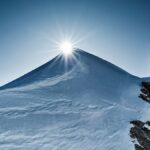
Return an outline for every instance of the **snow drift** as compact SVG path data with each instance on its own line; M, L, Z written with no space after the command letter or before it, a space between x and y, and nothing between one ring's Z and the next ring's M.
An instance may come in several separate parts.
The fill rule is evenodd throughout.
M112 64L104 60L79 49L77 49L71 57L66 58L62 55L59 55L47 63L25 75L1 87L0 88L0 149L5 150L29 149L33 150L37 149L44 150L120 150L129 150L134 148L129 135L130 123L131 120L140 119L144 118L145 113L148 108L145 103L138 98L140 87L141 79L132 75Z

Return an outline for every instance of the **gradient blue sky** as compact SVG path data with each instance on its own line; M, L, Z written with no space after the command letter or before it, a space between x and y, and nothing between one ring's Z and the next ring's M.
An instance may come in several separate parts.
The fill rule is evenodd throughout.
M59 42L65 39L70 39L74 42L78 41L75 47L78 47L105 59L133 74L141 77L146 76L150 76L150 0L0 0L0 86L16 78L46 62L59 53L57 49L58 45L54 42Z

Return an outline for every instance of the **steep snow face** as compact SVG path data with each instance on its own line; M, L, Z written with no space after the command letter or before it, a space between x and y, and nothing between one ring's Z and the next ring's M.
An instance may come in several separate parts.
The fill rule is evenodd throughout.
M130 74L104 60L78 49L74 53L74 55L66 59L64 56L60 55L44 65L16 80L0 88L1 89L0 94L0 149L4 150L6 149L17 150L24 149L59 150L122 150L133 149L133 146L128 135L130 126L129 121L143 118L142 117L145 112L146 104L138 98L141 79Z

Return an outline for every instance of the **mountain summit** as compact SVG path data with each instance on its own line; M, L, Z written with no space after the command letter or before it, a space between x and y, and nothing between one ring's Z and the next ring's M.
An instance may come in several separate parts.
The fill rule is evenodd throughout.
M82 50L78 49L76 49L73 53L72 55L67 58L62 54L59 55L45 64L32 71L17 79L1 87L0 89L12 88L24 86L29 85L53 78L58 77L65 76L63 75L70 72L75 73L80 72L80 77L82 73L82 75L87 78L88 82L90 79L94 80L98 80L97 77L108 81L106 83L110 82L114 82L116 81L121 73L122 77L128 78L128 76L132 76L120 68L104 60L86 52ZM76 78L78 77L76 74ZM120 74L119 75L119 76L116 75ZM111 77L110 75L111 72Z
M142 79L134 76L130 74L118 67L104 60L77 48L71 56L67 58L60 54L50 61L40 67L21 77L5 85L0 88L0 121L1 125L0 132L0 143L4 143L0 145L0 149L5 149L5 148L13 150L20 149L28 149L56 150L54 149L63 150L128 150L133 149L133 145L130 140L129 134L130 126L130 121L145 117L145 103L138 99L138 95Z

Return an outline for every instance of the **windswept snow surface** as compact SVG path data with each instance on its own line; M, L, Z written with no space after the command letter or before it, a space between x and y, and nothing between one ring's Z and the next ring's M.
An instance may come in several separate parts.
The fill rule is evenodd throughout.
M132 150L134 149L129 136L130 122L131 120L142 119L145 111L146 104L138 98L140 87L140 83L142 79L131 75L123 70L102 59L87 53L81 50L77 49L71 57L69 58L59 55L49 62L18 79L0 88L0 150L69 150Z

